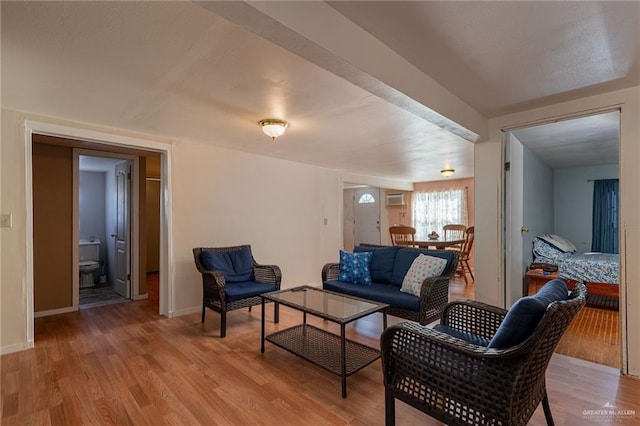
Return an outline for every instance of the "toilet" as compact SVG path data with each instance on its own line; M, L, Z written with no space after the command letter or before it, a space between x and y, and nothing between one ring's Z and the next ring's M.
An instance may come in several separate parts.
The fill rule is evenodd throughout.
M100 240L91 241L85 240L80 240L79 247L79 258L80 288L91 287L95 285L94 276L94 272L100 268Z

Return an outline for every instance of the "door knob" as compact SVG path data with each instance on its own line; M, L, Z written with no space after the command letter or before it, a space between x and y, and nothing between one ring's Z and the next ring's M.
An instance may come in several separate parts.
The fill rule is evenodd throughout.
M117 233L113 233L109 235L113 238L116 238L117 237Z
M523 227L525 226L521 227L521 232L523 233L527 232L527 233L529 232L529 228L527 227Z

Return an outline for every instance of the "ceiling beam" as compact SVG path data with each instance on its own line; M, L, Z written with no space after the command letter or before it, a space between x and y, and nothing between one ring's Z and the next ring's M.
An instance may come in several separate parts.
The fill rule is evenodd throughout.
M478 112L377 39L324 2L216 2L199 2L199 4L219 16L244 28L399 107L471 142L484 139L487 133L487 119Z

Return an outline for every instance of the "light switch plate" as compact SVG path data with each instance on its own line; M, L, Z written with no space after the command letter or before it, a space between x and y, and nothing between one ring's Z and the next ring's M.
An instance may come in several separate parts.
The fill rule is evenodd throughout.
M12 215L10 214L1 214L0 217L0 227L5 228L11 228L12 226Z

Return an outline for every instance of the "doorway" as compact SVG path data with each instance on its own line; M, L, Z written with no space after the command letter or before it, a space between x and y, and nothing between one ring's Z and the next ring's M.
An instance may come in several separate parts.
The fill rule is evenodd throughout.
M130 231L131 182L129 177L134 166L133 156L111 153L104 153L99 151L73 150L78 157L77 185L73 187L78 194L77 212L78 219L80 275L78 307L82 309L125 302L131 299L131 280L126 277L132 270L130 250L133 235ZM82 268L89 269L87 273L82 272ZM97 266L95 272L90 270ZM96 251L91 246L96 246ZM123 173L124 168L128 169Z
M384 206L381 202L380 195L382 192L380 188L363 185L345 183L343 194L343 224L344 246L345 250L351 250L356 246L363 243L374 244L381 244L381 206Z
M576 279L569 263L580 260L580 253L592 253L594 189L594 182L603 179L619 179L620 114L618 110L511 130L504 133L503 142L505 165L504 263L506 280L505 303L508 307L526 291L536 291L527 288L525 275L532 262L558 264L558 275L563 278ZM618 297L614 302L590 297L587 305L567 331L557 351L564 354L620 368L621 336L619 322ZM559 235L573 244L577 251L557 255L571 258L567 261L543 259L534 248L544 235ZM619 277L603 278L595 282L610 282L619 287ZM615 257L615 270L619 271L619 259ZM585 276L584 281L594 281L589 277Z
M76 274L71 273L73 264L78 264L71 260L65 262L69 267L65 269L64 277L54 277L45 267L44 272L46 280L38 279L39 272L35 269L34 258L40 253L44 259L48 257L51 265L56 265L56 255L61 254L72 253L72 258L78 260L78 246L71 243L78 240L78 229L70 224L77 223L77 216L70 220L73 213L71 195L73 168L71 167L62 172L56 167L60 161L71 161L73 156L70 147L121 153L138 156L152 154L158 159L159 174L161 178L159 209L160 213L159 246L159 273L155 274L157 305L159 315L170 315L173 304L169 297L171 268L168 255L171 249L170 228L170 213L169 209L171 194L168 178L170 169L170 145L158 142L135 139L117 135L26 120L25 125L25 163L27 175L25 188L27 220L27 244L26 251L27 267L25 285L27 308L26 323L27 335L27 347L34 347L34 319L37 311L43 311L42 306L37 305L43 301L59 303L59 307L45 310L47 315L74 311L78 309L72 302L78 298L78 294L72 294L72 288L79 288L75 285L62 286L64 291L54 285L51 293L55 297L41 297L36 301L36 295L41 293L34 288L36 282L57 283L68 283L79 278ZM39 168L33 164L37 161L33 143L36 138L56 138L60 140L63 153L50 159L51 166L45 178L67 181L68 204L58 194L41 191L46 196L40 200L33 189L34 175ZM50 215L55 226L48 226L43 229L52 230L67 229L72 238L51 238L39 232L34 224L34 217L38 214ZM140 249L134 240L132 255L134 265L141 264L138 255ZM146 298L146 289L136 291L135 280L133 299ZM50 209L38 212L38 204L43 205L43 200ZM43 144L48 147L55 146L51 144ZM41 234L46 238L36 238ZM68 210L62 207L68 206Z

